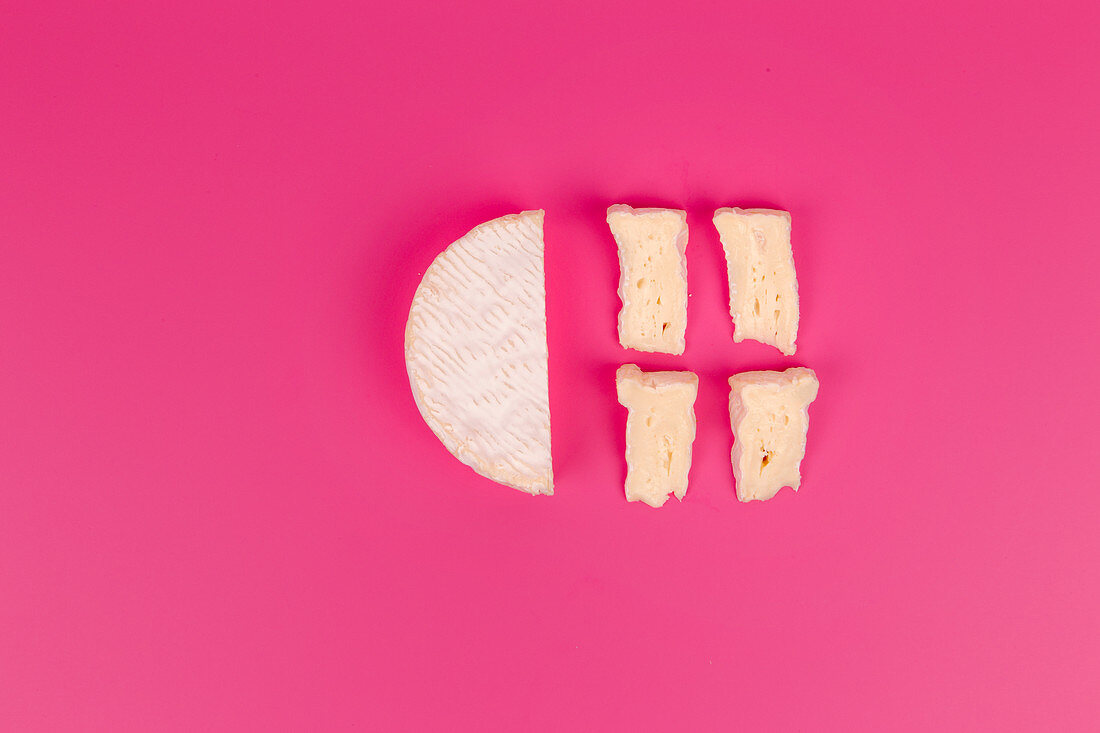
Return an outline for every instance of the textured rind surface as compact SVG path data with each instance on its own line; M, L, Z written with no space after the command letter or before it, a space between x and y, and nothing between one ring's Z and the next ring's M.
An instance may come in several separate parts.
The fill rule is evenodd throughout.
M634 363L620 366L616 373L616 390L619 403L628 409L625 458L627 465L625 492L628 501L641 501L656 509L663 506L671 494L681 501L686 494L696 431L694 404L698 394L699 377L690 371L671 371L643 372ZM644 477L636 476L646 458L652 460L660 450L669 450L668 462L663 468L669 472L657 486L646 487ZM660 446L656 440L663 429L667 430L677 419L687 430L680 440ZM663 416L654 411L646 411L644 406L645 394L661 399L666 412ZM645 444L646 455L636 457L634 447L639 436ZM657 425L649 427L652 420L657 420Z
M797 277L790 241L791 217L788 211L767 209L745 209L726 207L715 210L713 222L720 235L727 264L728 275L730 315L735 327L733 341L738 342L749 339L774 346L787 356L795 354L799 314L799 299ZM749 258L748 263L757 262L762 259L763 241L751 241L748 251L734 252L745 245L743 239L745 232L754 220L759 222L770 219L779 220L786 228L785 249L778 254L784 268L789 268L790 283L781 288L783 298L781 319L788 323L791 331L789 339L782 338L764 326L759 317L751 317L748 311L748 301L755 293L739 292L737 282L747 279L745 255ZM722 220L740 231L733 239L723 231Z
M815 372L810 368L796 367L782 371L753 371L736 374L730 378L730 417L734 440L731 457L738 499L742 502L771 499L782 488L788 485L797 492L800 487L800 464L804 457L809 423L808 408L817 396L819 385ZM785 395L796 401L798 409L794 422L785 427L790 433L781 440L797 441L798 447L791 459L790 471L783 472L775 480L768 482L754 481L754 486L749 487L745 475L747 467L759 465L759 456L748 456L748 451L757 450L755 446L749 446L746 437L750 420L760 420L765 401Z
M553 494L548 387L548 353L546 336L543 252L543 210L505 216L479 225L438 255L426 271L413 299L405 332L405 359L414 398L425 421L449 451L480 474L498 482L532 494Z
M688 232L686 212L682 210L655 208L634 208L623 203L608 207L606 220L616 241L620 268L618 294L623 306L618 313L617 324L620 343L623 347L640 351L681 355L685 349L687 294L686 249L688 242ZM630 333L624 322L628 313L636 306L632 294L631 280L639 275L630 271L625 249L614 226L614 217L623 215L633 216L674 215L680 219L680 228L672 243L678 255L677 272L679 276L675 294L671 292L664 294L678 301L682 312L682 322L668 344L663 345L647 344L640 335Z

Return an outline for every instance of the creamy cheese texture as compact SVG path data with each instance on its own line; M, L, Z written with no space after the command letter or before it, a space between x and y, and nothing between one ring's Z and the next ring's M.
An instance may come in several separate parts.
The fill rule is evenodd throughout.
M722 208L716 211L713 220L720 236L727 264L730 300L730 313L735 327L734 342L749 339L772 345L786 355L794 355L799 316L798 289L791 246L791 216L785 210Z
M799 367L782 371L756 371L740 373L730 378L730 416L734 437L734 443L731 455L738 499L743 502L770 499L785 485L797 491L801 483L800 465L805 453L808 427L808 406L816 398L819 384L812 369Z
M682 500L687 490L693 443L696 433L696 421L693 407L698 393L698 378L694 373L678 371L643 372L635 364L626 364L616 371L616 387L619 402L628 409L626 428L626 454L627 472L625 494L628 501L642 501L653 507L661 507L671 494Z
M405 333L405 357L414 399L428 425L451 453L485 477L532 494L553 494L545 305L543 224L544 212L540 210L505 216L479 225L440 254L427 269L413 299Z
M635 208L619 204L610 207L607 212L607 221L617 245L620 267L619 296L623 303L618 318L618 333L621 346L641 351L680 354L684 353L687 316L686 246L689 238L685 211L655 208Z

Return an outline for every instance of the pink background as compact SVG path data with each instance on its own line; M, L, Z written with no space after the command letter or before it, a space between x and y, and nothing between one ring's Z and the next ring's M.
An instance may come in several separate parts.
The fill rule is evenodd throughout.
M1100 716L1100 488L1097 443L1099 21L1093 3L893 4L533 4L493 0L469 7L345 4L102 3L4 5L0 46L0 730L1096 730ZM556 496L534 498L485 481L448 455L419 418L401 357L403 322L420 274L440 249L480 221L536 206L545 208ZM617 263L602 212L612 203L686 207L691 228L689 345L683 359L621 351L615 337ZM811 365L820 376L801 493L743 506L733 496L725 378L736 370ZM708 218L718 205L789 208L803 304L797 357L731 339L721 252ZM688 499L656 510L622 499L624 410L614 402L613 370L624 362L700 373L699 431Z

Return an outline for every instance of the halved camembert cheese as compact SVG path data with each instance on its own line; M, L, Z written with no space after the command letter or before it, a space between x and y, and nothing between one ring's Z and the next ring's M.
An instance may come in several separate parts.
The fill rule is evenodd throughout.
M479 225L440 254L427 269L412 301L405 334L405 359L414 398L427 424L451 453L483 476L532 494L553 494L544 277L543 210L505 216Z
M617 244L620 267L619 296L623 303L618 318L619 341L623 347L649 352L659 352L679 355L684 352L687 315L686 247L689 238L685 211L655 208L634 209L626 205L614 205L607 210L607 221Z
M722 208L716 211L713 219L723 245L728 271L731 317L735 327L734 342L750 339L774 346L786 355L794 355L799 316L798 288L791 246L791 216L785 210Z
M738 499L743 502L770 499L785 485L797 491L800 485L800 464L805 454L808 425L808 406L817 396L819 383L813 370L799 367L782 371L756 371L740 373L730 378L730 416L734 439L731 457Z
M619 402L628 409L626 428L626 452L627 472L625 494L628 501L642 501L653 507L661 507L671 493L682 501L687 489L693 442L696 434L696 420L693 407L698 391L698 378L694 373L677 371L643 372L635 364L626 364L616 371L616 385Z

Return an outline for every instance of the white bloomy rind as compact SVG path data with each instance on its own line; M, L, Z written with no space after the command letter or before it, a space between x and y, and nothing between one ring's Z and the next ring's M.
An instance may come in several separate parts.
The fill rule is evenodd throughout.
M611 206L607 212L607 221L617 245L620 268L619 296L623 304L618 316L619 341L623 347L648 352L658 352L678 355L684 353L687 316L686 248L688 241L686 213L680 210L653 208L635 208L620 204Z
M405 333L405 359L414 398L427 424L451 453L484 477L532 494L553 494L548 387L548 351L546 338L543 224L544 212L540 210L505 216L479 225L440 254L427 269L412 301Z
M774 346L786 355L794 355L799 317L799 303L798 288L791 246L791 216L785 210L722 208L715 212L713 222L719 233L727 263L730 300L730 313L735 327L734 342L750 339Z
M812 369L798 367L782 371L756 371L740 373L730 378L730 416L734 439L731 457L738 499L742 502L771 499L783 486L791 486L796 492L801 484L800 465L805 454L808 425L808 406L817 396L819 383Z
M626 428L626 454L627 472L625 494L628 501L642 501L653 507L661 507L671 493L681 501L686 493L692 457L692 447L696 432L696 420L693 407L698 391L698 377L694 373L681 371L643 372L633 363L618 368L616 375L616 389L619 402L628 409Z

